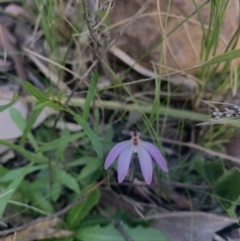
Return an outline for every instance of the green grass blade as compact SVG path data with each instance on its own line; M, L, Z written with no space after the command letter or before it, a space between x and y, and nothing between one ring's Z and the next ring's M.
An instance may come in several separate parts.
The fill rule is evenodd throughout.
M0 218L2 218L4 212L8 202L11 198L24 178L27 173L29 172L28 169L32 167L33 163L33 162L24 168L20 175L16 176L15 178L9 185L6 189L4 193L0 196L0 204L1 202L0 209Z
M97 72L96 69L92 78L90 87L88 91L86 99L83 110L83 119L86 120L88 119L88 116L90 108L92 102L97 89L97 86L99 77Z
M4 140L1 140L0 138L0 144L8 147L11 149L16 151L23 155L24 157L30 161L34 161L44 163L48 162L47 158L40 156L32 152L28 151L23 148L19 146Z
M71 111L70 113L71 113L76 121L83 129L89 138L92 143L93 146L97 154L101 159L103 155L101 146L100 142L98 138L91 128L89 126L87 122L79 115L77 115Z
M16 93L14 93L13 97L10 103L5 105L0 106L0 112L2 112L10 107L15 104L18 98L18 94Z
M10 108L9 113L10 111L10 115L12 119L21 131L25 131L24 130L26 126L26 122L23 118L20 112L20 111L15 108ZM31 144L34 148L36 151L38 148L37 142L36 142L34 137L30 131L29 133L28 131L27 136Z
M24 85L27 89L35 98L41 102L45 102L49 100L47 97L46 97L38 90L31 84L29 82L25 82Z
M39 152L43 152L55 149L60 148L65 145L75 140L84 136L86 134L83 132L79 133L78 133L71 135L62 137L46 144L39 148L38 151Z
M240 56L240 49L236 49L236 50L229 51L222 54L220 54L211 58L211 59L207 61L202 65L206 65L217 64L223 62L230 61L236 58L239 58Z
M53 109L60 110L65 110L64 107L63 107L58 103L54 102L50 100L47 101L43 103L41 103L35 106L33 110L36 111L34 110L39 110L45 108L45 107L49 107Z
M38 110L36 111L32 111L29 116L28 120L23 131L23 134L20 141L20 146L24 146L25 141L30 132L32 127L36 121L42 110Z

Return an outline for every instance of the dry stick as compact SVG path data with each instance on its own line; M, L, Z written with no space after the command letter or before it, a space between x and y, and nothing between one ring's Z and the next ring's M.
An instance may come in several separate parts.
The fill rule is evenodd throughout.
M217 156L226 160L228 160L239 165L240 163L240 159L226 154L217 152L218 151L213 151L209 149L202 147L196 144L190 142L188 143L183 142L179 141L172 140L165 138L160 138L162 137L158 138L163 142L174 144L190 147L204 152L211 156Z
M132 18L122 29L116 38L114 38L108 46L103 51L101 55L95 60L86 72L81 79L82 80L84 80L95 67L102 58L106 55L109 50L122 36L133 23L145 10L151 3L154 0L147 0L142 6L139 10ZM76 84L72 92L68 97L65 103L65 105L67 105L71 99L78 88L78 87L81 82L80 80L80 83ZM60 112L55 121L54 124L53 128L55 128L57 123L59 120L61 116L62 112Z
M93 28L93 24L91 23L91 19L89 15L90 14L94 14L94 12L89 12L89 10L87 6L87 1L89 0L82 0L83 5L84 9L85 21L86 19L88 29L91 37L92 38L93 46L93 54L94 58L92 59L96 60L98 55L97 52L98 48L97 35L96 31Z
M0 236L5 236L11 233L18 232L31 226L35 225L40 222L52 219L64 214L73 207L78 204L84 201L88 195L92 192L102 184L106 181L107 177L106 177L83 195L83 196L79 198L75 201L70 204L61 210L52 215L48 216L44 218L39 218L33 221L22 225L18 227L2 231L0 231Z
M102 216L103 216L111 222L120 233L125 240L126 241L135 241L124 231L123 224L122 226L121 222L118 222L113 219L103 210L99 208L98 209L99 211Z

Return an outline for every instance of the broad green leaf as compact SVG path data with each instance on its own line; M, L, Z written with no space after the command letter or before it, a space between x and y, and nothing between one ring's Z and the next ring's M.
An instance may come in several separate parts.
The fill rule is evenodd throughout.
M77 115L71 111L70 113L71 113L76 121L83 129L91 141L94 148L98 156L98 157L102 158L103 155L101 146L100 142L98 138L91 128L89 126L85 120L79 115Z
M65 110L64 106L63 108L59 103L49 100L43 103L41 103L37 105L33 108L34 111L44 109L42 108L49 107L53 109L60 110Z
M56 202L60 196L61 195L62 187L62 183L59 183L59 180L55 180L51 187L51 192L50 194L53 201Z
M0 209L0 218L2 218L4 212L8 202L11 198L17 189L20 184L23 180L25 176L29 171L33 164L33 162L32 162L26 166L26 167L22 169L18 176L15 177L15 178L9 185L4 192L0 197L0 204L1 202Z
M32 111L29 116L28 120L23 131L23 134L20 141L20 145L23 146L24 146L24 145L26 138L30 132L32 127L36 121L42 110L38 110L36 111Z
M219 201L223 207L229 214L232 218L236 218L236 214L235 210L237 205L239 205L240 197L240 190L237 186L240 182L240 170L237 168L232 168L219 178L216 183L214 187L215 192L218 197L219 195Z
M0 144L8 147L11 149L16 151L23 155L24 157L30 161L33 161L45 163L48 162L47 158L40 156L32 152L25 150L24 148L14 144L7 141L3 140L0 139Z
M60 168L55 168L54 171L58 177L61 183L63 184L70 189L77 193L80 193L80 189L78 183L76 179L68 173L63 170L59 169Z
M91 84L88 91L86 99L84 104L83 113L83 119L86 121L88 118L90 107L92 103L93 99L97 89L98 79L99 79L97 70L96 69L91 80Z
M18 98L18 94L16 93L14 93L13 97L10 103L9 103L5 105L0 106L0 112L2 112L10 107L15 104Z
M55 212L53 211L55 211L50 199L49 195L46 195L46 190L49 185L48 182L49 181L45 179L47 178L39 178L30 184L30 182L24 179L18 189L18 192L22 194L33 206L42 210L49 213L50 214Z
M46 97L38 90L31 84L29 82L25 82L24 85L27 89L35 98L41 102L45 102L50 100Z
M93 161L88 162L86 166L82 169L80 175L78 176L78 180L84 179L84 178L88 177L99 169L102 165L102 161L100 159L96 158L92 160Z
M68 212L67 217L67 224L70 229L73 229L79 226L81 222L84 218L90 211L99 201L100 197L100 193L99 189L96 189L90 193L83 202L75 206ZM93 185L89 185L82 191L80 197L93 187Z
M125 239L116 228L112 225L107 225L109 226L102 227L98 226L83 228L76 232L75 236L78 240L85 241L125 241ZM168 241L168 240L164 234L158 230L153 228L148 227L148 228L141 227L139 226L135 228L132 228L126 225L122 225L125 232L132 240L141 241Z
M79 138L81 138L86 134L83 132L79 132L81 133L78 133L62 137L46 144L39 148L38 151L39 152L43 152L55 149L60 148L65 145L72 142L73 141Z

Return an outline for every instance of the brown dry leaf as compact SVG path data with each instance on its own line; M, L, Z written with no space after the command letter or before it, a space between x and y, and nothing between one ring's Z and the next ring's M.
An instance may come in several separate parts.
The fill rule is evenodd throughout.
M65 230L56 229L55 227L59 224L61 224L61 220L59 218L56 218L52 219L40 222L21 231L3 238L1 238L1 241L14 241L12 240L21 241L29 241L45 239L56 238L66 238L72 235L73 234L71 231Z
M154 1L146 11L139 17L118 42L118 47L132 58L137 60L153 48L156 44L160 42L163 36L163 31L166 34L173 30L173 29L196 9L192 0L176 0L171 2L170 11L168 11L169 0L161 0L159 1ZM160 44L149 53L140 63L145 67L152 70L152 62L159 63L161 54L163 55L162 62L161 74L166 74L175 70L180 70L192 67L201 63L200 58L202 39L202 28L197 14L196 14L164 40L164 52L161 52L163 46ZM221 34L216 54L222 53L238 27L239 23L239 0L230 0L227 8L222 25ZM115 1L115 7L110 12L111 23L115 25L113 37L117 35L122 27L136 12L143 4L144 0L133 0L129 1ZM200 12L206 30L209 20L211 3L208 3ZM194 0L199 7L204 2L201 0ZM160 8L161 16L159 16L157 3L160 3ZM194 74L199 70L195 69L188 72ZM240 39L235 47L240 48ZM233 63L238 65L240 58ZM167 19L167 25L165 30L165 23ZM158 66L157 71L161 69Z
M13 3L8 5L7 6L4 10L6 12L16 16L20 16L26 18L28 21L33 22L34 20L30 14L22 7Z
M146 218L152 218L156 219L154 226L163 232L167 237L171 241L189 241L187 240L196 241L212 241L215 233L237 222L227 217L222 216L208 213L200 212L173 212L165 214L158 214L151 217Z

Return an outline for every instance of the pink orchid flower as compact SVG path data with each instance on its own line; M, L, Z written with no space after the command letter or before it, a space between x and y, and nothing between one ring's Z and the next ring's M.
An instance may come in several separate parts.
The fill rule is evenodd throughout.
M165 161L161 153L157 147L150 143L143 141L139 138L140 134L139 132L131 132L132 137L130 140L121 142L114 146L109 153L106 159L104 166L105 169L108 169L109 167L116 159L118 156L118 182L121 183L124 179L127 174L132 156L133 153L137 153L140 163L141 170L145 181L148 185L152 183L153 168L152 157L164 172L169 172Z

